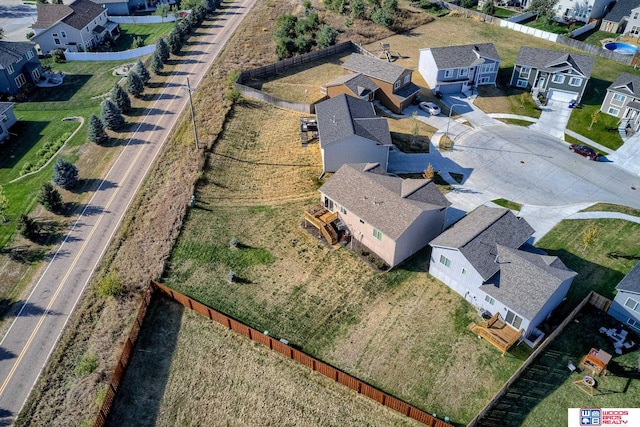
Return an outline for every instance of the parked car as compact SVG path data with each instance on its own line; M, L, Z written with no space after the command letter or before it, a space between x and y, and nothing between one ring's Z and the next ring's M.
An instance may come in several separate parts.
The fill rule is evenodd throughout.
M576 153L588 158L591 160L597 161L599 159L600 155L596 151L589 147L584 145L573 144L568 148Z
M422 102L419 104L419 108L428 113L431 115L437 115L441 113L441 110L435 103L431 102Z

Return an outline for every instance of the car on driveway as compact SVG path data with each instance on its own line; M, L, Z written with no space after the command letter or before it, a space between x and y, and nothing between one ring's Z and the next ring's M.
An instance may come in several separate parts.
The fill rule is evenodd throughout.
M583 145L574 144L570 145L569 149L574 152L590 159L591 160L596 161L598 160L600 155L596 151L589 147L584 145Z
M441 113L441 110L435 103L431 102L422 102L419 104L419 108L428 113L431 115L437 115Z

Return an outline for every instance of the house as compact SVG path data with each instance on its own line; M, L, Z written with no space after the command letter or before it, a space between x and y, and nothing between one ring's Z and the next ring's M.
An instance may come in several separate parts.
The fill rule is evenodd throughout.
M610 315L635 329L636 332L640 332L640 262L638 262L624 278L620 282L616 287L617 293L608 311Z
M493 43L484 43L471 45L451 46L421 49L419 59L419 71L432 90L443 94L456 93L468 93L474 87L490 84L495 85L501 60Z
M400 66L395 64L372 57L354 53L342 64L346 73L359 73L366 76L380 88L375 91L375 98L383 105L394 113L401 114L403 109L410 105L418 93L420 88L411 81L412 77L412 70Z
M392 268L424 247L442 231L447 207L451 205L432 180L422 179L405 179L395 176L389 176L378 163L344 164L319 190L322 202L327 210L337 213L340 220L348 229L352 237L380 257Z
M376 116L373 105L365 100L355 98L344 94L334 97L315 105L317 118L319 141L323 166L323 172L335 172L346 163L378 163L386 171L388 163L389 151L392 145L388 124L386 118Z
M47 55L51 50L60 49L74 51L83 51L97 46L108 33L114 39L119 36L118 24L108 21L107 10L89 0L76 0L69 5L59 4L37 4L37 21L32 25L35 35L30 39L39 45L42 53Z
M513 329L522 331L523 336L541 334L536 328L564 298L576 273L568 268L555 256L548 256L526 243L535 230L522 218L518 218L509 209L480 206L430 242L432 249L429 273L439 279L481 311L500 318Z
M35 84L40 80L43 70L35 49L35 45L29 43L4 41L0 40L0 93L5 93L14 96L22 86L28 82Z
M17 121L16 117L13 111L13 103L5 102L0 102L0 142L9 136L9 130Z
M128 15L132 12L143 10L155 10L156 5L160 3L165 3L169 5L174 5L176 0L90 0L92 1L106 10L109 16Z
M594 20L603 18L612 8L616 0L586 0L582 1L566 0L558 0L555 6L555 11L556 17L566 21L580 21L586 23ZM529 6L527 4L526 6L523 2L523 7ZM529 0L525 3L530 3L530 0Z
M323 94L331 98L338 96L336 95L344 94L367 101L373 101L375 97L375 93L380 88L370 78L360 73L348 73L324 85L322 89Z
M623 31L625 36L640 37L640 4L630 11L627 21L626 25Z
M596 60L590 56L522 46L520 50L513 69L510 85L516 87L530 89L534 96L543 95L548 99L552 99L567 102L574 100L580 102Z
M600 30L612 33L623 33L626 27L633 10L640 6L640 0L617 0L611 9L602 19L600 26Z
M602 103L600 111L628 122L627 126L637 132L640 128L640 76L627 73L621 73L617 79L608 87L605 97Z

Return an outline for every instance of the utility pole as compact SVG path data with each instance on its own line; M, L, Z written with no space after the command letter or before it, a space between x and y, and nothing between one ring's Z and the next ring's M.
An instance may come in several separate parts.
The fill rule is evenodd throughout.
M192 96L191 94L192 90L190 86L189 80L188 78L186 79L187 83L186 88L184 88L188 93L191 110L192 119L194 131L196 149L199 150L199 144L197 130L195 115L194 108L192 100Z

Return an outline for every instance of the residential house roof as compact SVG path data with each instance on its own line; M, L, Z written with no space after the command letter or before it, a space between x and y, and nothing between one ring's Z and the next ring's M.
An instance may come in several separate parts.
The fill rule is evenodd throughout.
M2 114L11 108L14 104L15 103L9 102L0 102L0 114Z
M430 48L430 50L438 69L447 69L463 67L472 67L483 63L485 58L491 59L500 62L500 57L493 43L483 43L479 44L475 44L456 46L450 46Z
M640 76L639 76L624 72L620 74L617 78L607 89L613 91L618 92L640 98Z
M373 82L370 78L360 73L353 74L346 74L324 85L324 87L330 87L344 85L355 94L360 97L363 97L372 92L374 92L379 89L379 86Z
M534 318L561 284L568 279L574 277L578 274L566 267L558 257L538 254L520 250L498 244L496 263L499 267L499 279L494 283L481 285L480 289L501 302L518 314L528 319Z
M366 222L373 226L391 239L396 240L408 229L423 212L430 210L439 210L450 206L450 202L445 198L432 180L422 179L405 179L395 176L386 175L377 162L367 164L345 164L318 190Z
M50 27L60 21L76 29L81 30L97 17L104 12L103 8L89 0L77 0L68 5L54 4L44 4L38 3L37 8L37 20L31 27L35 29L45 29Z
M361 73L373 78L392 84L398 80L407 69L404 67L386 61L356 53L352 53L349 57L343 64L343 68L353 72Z
M482 205L467 215L433 240L429 245L458 249L482 277L485 282L499 271L499 266L495 261L497 255L497 244L513 248L520 248L530 237L535 230L522 218L516 217L510 210L502 208L492 208Z
M4 69L8 66L19 61L23 58L26 53L34 48L33 44L25 42L19 42L1 41L0 39L0 69Z
M639 6L640 6L640 0L617 0L611 10L604 16L603 21L608 21L617 23L621 22L623 18L630 16L632 10Z
M620 282L616 287L617 290L621 290L640 294L640 262L638 262Z
M376 116L373 105L366 101L345 94L341 94L335 97L319 103L315 106L321 147L354 135L366 138L383 145L392 144L387 119Z
M590 56L572 53L522 46L515 63L518 65L528 66L545 72L556 73L566 71L572 68L581 74L588 78L590 76L595 63L595 58Z

